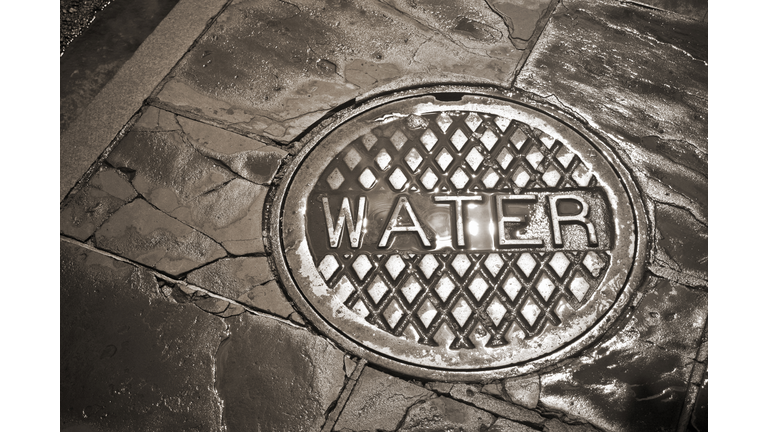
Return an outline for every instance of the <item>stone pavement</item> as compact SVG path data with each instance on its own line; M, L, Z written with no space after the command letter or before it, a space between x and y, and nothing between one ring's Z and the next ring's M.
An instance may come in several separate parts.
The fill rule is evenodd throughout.
M69 431L315 431L707 431L708 211L707 3L702 1L472 0L432 1L206 1L182 0L144 44L62 134L61 221L61 429ZM344 352L296 311L277 273L270 240L270 209L285 168L300 150L308 130L340 109L399 89L447 83L497 86L567 113L607 140L639 184L648 219L649 248L642 284L627 310L604 336L574 356L530 374L483 382L436 382L397 374Z

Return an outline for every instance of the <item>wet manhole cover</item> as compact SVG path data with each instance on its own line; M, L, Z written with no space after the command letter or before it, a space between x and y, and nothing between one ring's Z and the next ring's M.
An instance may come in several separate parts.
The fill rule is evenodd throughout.
M635 186L618 160L598 138L556 114L506 98L496 92L472 88L443 87L391 95L345 111L321 125L305 139L306 145L289 169L275 202L272 223L272 240L281 277L295 303L312 324L344 348L386 368L429 379L471 380L526 373L572 354L602 334L619 315L637 284L645 248L645 218Z

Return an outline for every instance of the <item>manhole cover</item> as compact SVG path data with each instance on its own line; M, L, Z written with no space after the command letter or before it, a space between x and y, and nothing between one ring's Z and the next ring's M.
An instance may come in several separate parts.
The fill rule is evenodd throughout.
M343 112L316 128L289 169L275 203L272 240L281 277L297 306L315 326L349 351L385 367L429 379L474 380L529 372L573 353L602 334L621 312L639 279L638 265L644 254L644 215L636 189L625 170L602 142L578 126L569 126L558 116L489 91L473 88L441 87L389 96Z

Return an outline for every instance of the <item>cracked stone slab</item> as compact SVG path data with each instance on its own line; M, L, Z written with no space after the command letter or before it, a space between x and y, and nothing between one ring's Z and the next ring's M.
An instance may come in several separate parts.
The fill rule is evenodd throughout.
M390 88L442 82L484 82L507 86L524 52L513 45L505 20L482 0L462 0L413 4L402 0L348 2L276 1L239 0L230 4L192 50L184 57L152 103L195 118L204 118L248 136L261 136L286 144L332 109L357 97ZM540 1L526 0L521 7L509 11L521 38L538 23Z
M367 366L363 371L352 393L334 427L334 431L395 431L410 407L416 404L435 397L434 393L424 388L395 377L391 376Z
M551 3L551 0L487 0L488 5L502 17L510 30L510 38L514 45L519 49L524 49L530 47L530 43L537 26L542 24L542 20L545 16L545 12Z
M480 392L480 386L465 384L454 384L450 390L449 395L453 398L465 402L490 413L515 421L519 421L539 425L543 424L545 419L535 411L530 410L517 406L505 401Z
M268 259L264 257L241 257L239 258L225 258L193 271L187 277L187 282L206 289L222 296L233 300L250 291L255 287L275 279L270 269Z
M271 180L281 161L272 156L285 154L282 150L265 150L263 144L213 127L178 118L169 113L151 108L145 112L139 123L111 152L107 158L107 163L120 169L132 172L132 185L150 203L169 215L209 236L222 245L230 254L239 255L264 252L261 228L262 210L267 188L242 177L241 173L253 179ZM255 152L262 152L264 165L252 158ZM251 147L259 150L247 150L245 140L253 141ZM213 159L204 155L203 151L220 159Z
M226 255L226 251L210 238L158 210L143 200L137 199L121 208L108 219L95 233L95 242L96 246L164 272L174 275L181 274Z
M214 373L215 356L220 343L227 335L226 326L221 319L208 314L189 304L180 304L162 294L154 277L147 271L70 243L62 242L60 253L61 288L60 411L62 429L126 431L147 430L219 430L221 414L220 402L215 392Z
M498 418L488 431L489 432L533 432L537 429L533 429L525 425L503 418Z
M409 408L408 413L398 431L407 432L431 432L454 431L478 431L487 430L497 420L494 416L478 409L441 396L430 400L418 403Z
M240 258L226 258L215 262L192 272L186 277L188 282L230 299L235 300L250 307L287 318L292 314L294 310L274 280L274 276L271 272L267 258L263 257L242 257Z
M656 240L653 252L655 259L651 270L659 275L677 282L692 286L706 286L708 282L708 227L694 219L689 212L679 208L658 203L655 207L656 231Z
M510 378L504 381L504 389L508 398L512 402L530 409L535 408L538 403L540 394L540 377L536 375L529 376Z
M138 195L124 175L114 169L102 166L91 178L88 183L68 200L62 209L60 216L60 233L84 241L90 237L101 225L106 220L123 205Z
M587 422L607 431L646 431L651 430L676 431L678 419L683 406L700 335L705 324L706 294L664 281L649 281L643 297L619 332L556 370L541 374L541 393L539 407L557 412L571 421Z
M516 86L544 97L550 95L610 135L619 135L635 144L641 137L656 136L665 140L686 140L706 153L707 145L707 25L674 15L617 2L566 0L557 7L519 76Z
M218 351L216 366L217 390L223 402L223 418L227 430L299 431L320 430L325 420L324 416L341 391L345 377L343 366L344 354L323 339L304 330L294 328L271 319L247 313L227 319L231 334Z

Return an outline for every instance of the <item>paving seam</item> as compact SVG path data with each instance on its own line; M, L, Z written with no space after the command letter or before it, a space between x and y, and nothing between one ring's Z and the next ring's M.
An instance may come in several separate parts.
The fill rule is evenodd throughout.
M519 74L527 62L532 52L535 48L540 38L551 19L561 0L551 0L550 4L545 10L543 16L539 20L533 34L530 39L528 45L523 52L523 55L512 73L512 76L508 86L510 89L515 87L515 83Z
M61 136L60 141L60 202L98 159L130 120L142 107L145 101L210 24L211 19L221 12L230 0L181 0L139 47L134 54L121 68L114 77L98 94Z
M332 431L352 392L356 386L360 376L367 363L367 360L360 358L352 374L346 382L334 408L328 417L321 431L322 432L330 432Z
M708 358L708 349L706 341L708 338L708 318L703 331L699 339L699 347L691 371L683 407L682 407L677 429L677 432L686 432L688 428L695 405L698 398L698 394L703 384L703 379L707 369Z
M308 329L289 320L257 310L233 300L210 291L204 288L168 276L152 268L147 266L103 250L63 235L60 235L60 240L75 245L121 262L129 264L147 271L157 278L161 279L171 284L182 285L192 290L197 291L214 298L225 301L233 305L239 306L244 308L244 310L254 315L275 320L295 328L306 330Z

